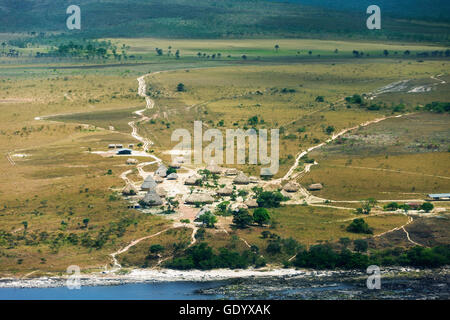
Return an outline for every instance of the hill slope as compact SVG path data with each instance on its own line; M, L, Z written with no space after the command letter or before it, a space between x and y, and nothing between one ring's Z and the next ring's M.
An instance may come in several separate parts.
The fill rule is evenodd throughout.
M259 37L348 38L384 39L415 41L438 41L449 42L450 24L445 22L436 23L420 21L407 21L383 15L383 30L367 30L365 21L367 17L364 11L351 11L362 6L351 1L343 8L352 10L340 11L339 0L333 5L334 9L327 9L328 0L302 2L316 6L307 6L296 3L285 3L263 0L226 0L222 1L204 0L189 1L185 0L154 0L150 2L142 0L105 0L101 2L90 0L78 0L82 13L82 36L105 37L139 37L144 36L182 38L234 38ZM50 31L67 32L65 23L67 0L25 0L18 2L14 0L0 0L0 32L46 32Z

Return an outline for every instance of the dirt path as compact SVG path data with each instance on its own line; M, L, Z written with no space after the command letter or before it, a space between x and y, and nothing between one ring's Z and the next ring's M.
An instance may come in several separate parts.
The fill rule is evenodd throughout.
M151 235L147 236L134 240L125 247L111 254L110 255L113 261L113 267L116 268L109 271L110 272L116 272L117 270L122 268L122 267L118 262L116 256L128 251L130 248L136 245L142 241L152 238L161 234L173 228L171 227L170 227Z

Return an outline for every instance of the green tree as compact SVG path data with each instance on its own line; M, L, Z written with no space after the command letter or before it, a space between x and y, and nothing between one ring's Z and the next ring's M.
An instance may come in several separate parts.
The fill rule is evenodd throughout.
M429 212L434 209L434 205L433 204L429 202L427 202L423 203L420 207L420 209L421 209L428 213Z
M357 218L359 219L354 219L352 222L346 229L349 232L356 233L373 234L373 230L368 225L362 218Z
M89 218L85 218L84 220L83 218L83 222L84 228L87 228L90 220Z
M199 222L203 222L201 223L208 228L214 228L215 223L217 222L217 218L215 215L208 211L202 215L197 219Z
M156 245L152 245L149 249L149 252L153 254L156 254L161 252L165 250L165 249L162 245L158 244L154 244Z
M359 252L366 252L368 248L368 242L366 240L362 239L358 239L354 240L354 246L356 251Z
M182 92L186 91L185 89L185 85L183 83L179 83L177 86L177 90L178 92Z
M233 223L239 228L247 228L253 222L253 218L252 217L246 209L242 208L240 208L239 211L235 212L233 215Z
M274 47L276 51L277 53L280 47L277 43Z
M271 218L269 213L267 209L263 208L257 208L253 213L253 218L254 222L255 222L261 226L264 224L265 224L269 223Z
M279 192L263 191L258 195L257 200L258 206L264 208L270 208L279 207L282 200L283 202L284 198L283 195Z

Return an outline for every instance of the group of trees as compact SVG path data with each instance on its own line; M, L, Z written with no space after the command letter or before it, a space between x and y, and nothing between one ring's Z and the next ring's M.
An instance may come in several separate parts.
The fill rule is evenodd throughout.
M408 211L412 209L412 207L410 205L406 204L399 204L396 202L392 202L385 205L384 208L385 211L395 211L399 209L401 209L405 211ZM422 210L428 213L434 209L434 205L432 203L428 202L421 203L418 207L419 210Z
M246 228L250 226L254 223L258 224L260 226L267 224L269 224L271 220L271 216L267 209L263 208L258 208L254 211L252 216L247 209L241 208L239 210L233 213L233 224L238 228Z
M339 251L334 249L328 244L324 245L318 245L312 246L307 250L303 250L297 254L296 258L293 263L295 267L304 267L318 269L333 269L337 268L346 269L366 269L369 265L388 266L395 266L438 267L450 264L450 245L437 246L432 248L426 248L418 246L408 249L398 248L379 251L375 251L368 255L358 252L353 252L346 248ZM362 241L359 245L362 252L366 249L365 245Z
M450 112L450 102L432 102L432 103L425 105L424 109L431 112L440 113Z
M370 234L373 234L373 229L369 227L369 225L361 218L357 218L359 219L355 219L347 226L346 230L349 232L356 233Z
M207 270L217 268L228 268L233 269L242 268L244 269L252 265L260 267L265 265L265 260L256 253L248 250L241 253L224 248L220 248L217 253L208 245L204 241L187 249L182 257L177 257L166 263L165 266L169 268L183 270L194 269Z

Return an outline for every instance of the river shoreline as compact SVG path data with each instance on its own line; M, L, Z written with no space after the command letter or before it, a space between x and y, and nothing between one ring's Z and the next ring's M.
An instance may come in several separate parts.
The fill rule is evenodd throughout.
M168 269L134 269L125 274L103 273L81 274L79 278L81 286L106 286L136 283L175 282L208 282L230 280L242 279L246 281L257 280L268 278L273 280L308 279L320 280L323 279L333 279L333 281L341 277L354 278L366 278L370 275L360 270L332 270L288 269L265 269L249 269L241 270L219 269L203 271L204 270L189 270L185 271ZM45 288L62 287L67 285L67 281L72 276L67 275L63 276L55 276L31 278L0 278L0 288ZM439 274L448 279L450 272L450 266L437 269L423 269L400 267L381 268L381 278L386 277L390 278L401 277L419 278L423 275L432 274Z

